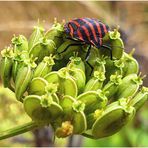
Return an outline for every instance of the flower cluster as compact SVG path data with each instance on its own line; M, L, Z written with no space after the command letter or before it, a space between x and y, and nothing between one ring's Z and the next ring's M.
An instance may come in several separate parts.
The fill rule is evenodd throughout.
M111 60L110 52L103 47L97 48L91 46L91 53L88 61L89 65L85 59L89 45L78 45L76 40L70 40L65 36L63 24L55 22L50 30L45 33L44 28L39 25L35 27L28 41L23 35L15 36L13 37L11 46L5 48L1 53L2 56L0 66L0 72L3 85L14 92L17 100L23 103L25 112L30 116L33 122L29 125L31 128L51 125L57 137L61 137L63 138L73 134L80 134L87 137L96 139L112 135L117 132L130 121L132 120L136 112L148 99L148 88L141 86L143 82L139 72L139 66L137 61L132 57L133 51L128 55L124 50L124 44L117 29L108 32L103 39L103 43L110 47L112 51L112 58ZM22 132L16 133L15 128L11 133L4 135L6 136L0 134L0 139L2 139ZM21 127L23 132L27 131L27 125L25 131L25 127Z

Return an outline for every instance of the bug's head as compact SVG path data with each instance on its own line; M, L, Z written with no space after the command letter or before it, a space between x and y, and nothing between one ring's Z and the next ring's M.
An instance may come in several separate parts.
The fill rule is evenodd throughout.
M70 35L70 28L67 22L64 26L64 30L67 35Z
M69 35L67 36L73 37L74 29L71 23L72 22L69 22L65 24L64 28L66 35Z

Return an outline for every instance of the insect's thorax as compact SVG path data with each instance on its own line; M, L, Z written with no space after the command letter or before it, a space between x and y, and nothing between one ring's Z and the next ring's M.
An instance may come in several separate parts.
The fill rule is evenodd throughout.
M72 20L66 24L67 26L67 30L69 31L66 31L67 35L68 35L72 38L74 38L81 41L86 42L84 43L89 44L97 47L97 49L98 47L99 49L102 44L102 39L108 31L109 30L108 26L104 24L100 21L96 19L84 18L78 18L80 19L76 19Z

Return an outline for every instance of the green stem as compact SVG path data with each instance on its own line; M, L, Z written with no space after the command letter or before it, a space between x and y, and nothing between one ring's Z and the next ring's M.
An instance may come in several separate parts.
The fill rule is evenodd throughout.
M40 126L34 122L30 122L16 127L15 127L2 132L0 132L0 140L1 140L11 137L24 133L37 128Z

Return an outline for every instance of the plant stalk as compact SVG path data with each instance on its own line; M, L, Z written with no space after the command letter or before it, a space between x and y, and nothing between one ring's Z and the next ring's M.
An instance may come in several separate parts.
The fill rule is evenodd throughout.
M31 121L31 122L26 123L22 125L9 129L5 131L0 132L0 140L1 140L15 136L29 131L32 130L33 130L39 127L40 126L36 123Z

